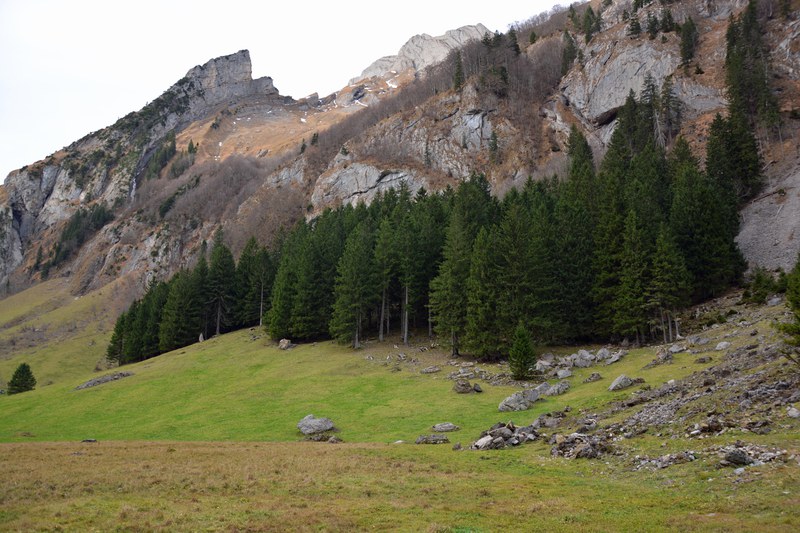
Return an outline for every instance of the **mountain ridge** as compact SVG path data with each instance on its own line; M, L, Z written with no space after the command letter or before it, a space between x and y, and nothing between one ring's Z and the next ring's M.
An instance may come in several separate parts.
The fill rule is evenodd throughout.
M395 64L380 58L363 72L376 73L323 98L315 94L298 101L280 95L269 77L253 80L248 51L242 50L189 69L187 75L140 111L131 114L36 163L11 173L0 191L0 283L11 293L42 278L36 259L40 249L45 258L58 241L61 228L79 208L101 203L114 209L117 219L99 232L57 273L75 277L75 291L99 287L121 273L138 276L142 287L150 278L166 276L191 262L200 245L220 223L229 230L235 251L245 242L242 234L271 219L274 229L343 202L354 203L402 181L415 190L423 186L434 190L457 183L472 171L485 172L498 195L526 180L564 172L566 140L571 125L581 126L597 156L602 154L615 124L615 111L629 89L640 89L647 72L660 84L670 74L689 111L681 132L697 147L705 141L709 120L727 104L720 80L720 47L728 14L741 11L744 0L714 3L714 7L692 0L669 4L679 21L692 14L702 23L699 45L705 74L685 72L678 66L678 36L666 32L660 40L630 39L621 15L632 3L618 0L603 11L603 29L588 43L578 42L584 60L573 65L555 87L532 90L551 94L540 104L522 107L485 92L486 79L470 79L459 94L451 91L447 60L428 67L429 74L416 70L415 60L402 55L427 37L411 38L394 59L414 68L403 73L380 70ZM799 248L791 209L777 205L786 198L769 192L792 190L800 180L800 164L785 156L786 164L768 166L769 172L780 167L761 196L745 209L740 245L751 263L788 270ZM792 94L800 94L798 56L792 53L800 36L800 21L768 19L784 114L791 111ZM197 150L190 170L171 178L180 154L157 171L160 178L142 181L142 174L171 131L175 133L177 153L186 152L191 141ZM554 64L563 44L558 31L542 34L536 43L522 43L522 56L534 64ZM773 142L763 145L769 161L793 150L791 118L783 145ZM398 101L426 83L434 85L424 103L405 108ZM221 203L208 218L190 215L189 202ZM219 180L235 171L239 176L227 190L229 199L213 194ZM472 26L446 33L459 43L460 35L476 36L485 27ZM500 159L488 157L492 134L499 136ZM659 6L644 6L639 14L658 12ZM777 236L766 246L764 228ZM525 25L519 25L520 41L526 39Z

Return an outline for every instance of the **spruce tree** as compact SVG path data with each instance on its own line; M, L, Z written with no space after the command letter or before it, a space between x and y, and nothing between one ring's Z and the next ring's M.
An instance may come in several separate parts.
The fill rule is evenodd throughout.
M563 46L561 72L565 76L572 66L578 54L578 49L576 44L569 32L565 30L562 36L564 48Z
M614 330L621 335L634 335L638 343L643 340L648 320L648 305L645 289L649 285L650 267L648 259L650 255L645 233L635 210L630 209L625 221L624 239L621 262L620 285L614 302L615 318Z
M454 68L453 83L453 87L455 91L460 91L463 86L465 81L462 58L460 50L454 53Z
M115 323L114 329L106 352L106 358L110 361L120 362L123 355L123 347L126 335L126 324L127 316L126 312L122 312Z
M29 391L34 389L36 384L36 380L29 365L26 363L21 363L16 369L11 379L8 383L7 393L10 395Z
M467 295L466 282L469 276L472 243L467 220L469 215L461 209L455 209L452 213L448 227L442 262L437 276L431 283L431 303L437 332L443 340L451 346L452 356L458 356L466 325Z
M226 330L231 323L235 313L236 279L236 266L232 254L223 241L222 231L218 230L215 235L209 265L206 292L208 307L211 313L215 335L218 335Z
M692 18L688 17L686 21L681 25L680 36L680 48L682 64L687 65L694 58L696 45L698 40L698 30Z
M330 332L333 337L341 342L350 342L354 348L359 348L361 344L363 325L376 296L374 257L374 235L367 222L361 222L348 236L343 253L338 263L334 294L335 298L330 326Z
M800 255L793 269L787 276L787 285L786 296L787 304L792 314L792 321L779 325L779 330L788 336L787 343L794 348L792 351L784 351L785 355L796 364L800 365L800 355L798 355L798 347L800 347Z
M491 358L497 356L499 352L499 341L498 337L499 327L497 311L497 298L498 294L497 283L498 270L494 260L494 251L497 237L491 237L488 228L482 228L479 232L473 246L469 275L467 282L467 309L464 344L467 349L476 356L482 358Z
M379 315L379 341L383 342L388 328L385 327L388 322L389 292L392 281L396 278L399 261L395 239L395 229L391 220L387 215L380 223L376 238L374 263L376 270L378 287L381 293L381 305Z
M648 291L649 300L648 304L653 310L662 330L664 342L672 342L679 334L676 310L683 307L689 303L691 284L690 275L686 267L684 259L678 247L671 230L667 224L662 224L656 242L656 248L653 258L652 277Z
M195 281L195 274L185 270L180 270L169 282L169 292L162 313L161 321L159 325L159 349L162 353L176 349L196 342L202 332L202 325L200 320L202 304Z
M639 21L638 16L634 15L630 19L628 26L627 35L634 38L638 37L641 33L641 25Z
M530 335L522 323L519 323L514 331L513 340L509 353L508 359L512 377L517 380L523 380L528 378L536 362L536 358Z
M281 252L281 256L272 291L270 308L265 321L268 333L273 340L292 337L293 311L297 291L299 266L310 245L309 228L305 221L301 220L291 233L284 243Z

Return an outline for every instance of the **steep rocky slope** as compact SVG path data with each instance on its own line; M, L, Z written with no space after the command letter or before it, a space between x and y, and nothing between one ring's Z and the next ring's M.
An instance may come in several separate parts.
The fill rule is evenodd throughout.
M615 0L606 8L593 4L602 14L601 31L586 44L581 34L575 34L581 57L558 83L527 103L493 95L480 75L469 80L461 91L454 92L450 82L433 87L432 97L411 97L430 76L424 67L437 68L450 52L487 33L482 25L460 28L440 37L415 36L395 56L379 59L338 93L321 98L316 94L298 102L280 95L269 77L253 81L247 50L198 66L148 106L30 166L11 173L0 189L0 282L6 291L16 291L42 278L41 260L48 260L70 218L79 208L103 204L112 210L116 218L89 238L80 251L50 270L50 275L70 275L75 292L98 287L119 276L132 276L141 288L151 278L165 276L193 262L200 245L221 224L236 252L251 233L266 241L279 227L333 205L371 199L378 192L405 182L412 191L423 187L436 190L465 178L473 171L484 172L498 195L530 177L548 176L563 171L567 135L572 124L584 129L598 158L604 153L619 108L630 90L640 93L648 73L659 86L670 75L684 107L681 131L701 156L710 120L725 109L724 76L725 34L729 16L744 8L744 0L674 2L668 6L679 23L691 15L700 30L697 56L700 69L680 67L680 38L674 31L654 39L629 37L622 11L633 9L631 0ZM800 161L797 138L796 102L800 94L800 21L794 13L791 18L765 18L774 80L783 118L782 139L760 134L768 179L764 193L744 209L740 245L751 264L790 268L799 249ZM561 32L549 30L534 44L519 34L524 59L560 70ZM142 178L170 132L175 132L177 154L150 180ZM640 18L663 9L654 3L639 10ZM187 158L190 141L198 151Z

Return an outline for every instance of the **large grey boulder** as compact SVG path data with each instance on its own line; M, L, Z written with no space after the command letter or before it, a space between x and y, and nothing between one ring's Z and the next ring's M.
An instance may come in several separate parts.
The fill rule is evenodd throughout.
M633 385L633 380L625 375L623 374L616 378L608 388L609 391L615 391L624 389Z
M498 410L502 412L523 411L529 409L534 402L539 399L539 393L534 389L530 389L516 392L502 401L498 406Z
M298 422L297 427L304 435L312 435L333 430L335 426L329 418L316 418L313 414L309 414Z
M472 384L466 379L457 379L454 384L453 387L454 392L461 394L467 394L471 393L475 391Z
M442 423L439 423L432 426L432 430L437 433L448 432L456 431L460 429L460 427L450 422L446 422Z
M550 387L544 395L551 396L555 396L560 395L566 393L570 389L570 385L569 381L563 380L555 384Z
M571 370L569 369L559 369L556 374L557 379L565 379L571 377L573 374Z

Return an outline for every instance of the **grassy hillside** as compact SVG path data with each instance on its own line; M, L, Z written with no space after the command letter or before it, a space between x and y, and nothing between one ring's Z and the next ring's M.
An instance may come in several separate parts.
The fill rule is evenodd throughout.
M120 280L80 297L73 296L70 292L69 280L63 278L56 278L36 285L0 301L0 388L11 378L15 368L23 361L31 365L39 387L81 378L91 372L104 357L107 343L117 315L118 308L127 298L127 282Z
M303 345L283 352L263 338L252 340L258 331L238 331L124 368L134 376L81 391L73 388L98 374L88 372L24 394L0 398L0 440L80 440L86 438L122 440L198 440L289 441L298 439L297 422L308 413L332 418L341 431L342 439L353 442L391 442L399 439L412 440L438 422L450 421L463 427L464 438L476 438L480 431L498 420L507 419L526 424L539 414L569 406L591 409L628 393L611 393L606 390L611 379L622 373L642 378L654 385L680 378L702 367L689 353L677 356L681 364L642 370L643 365L652 358L653 348L636 351L612 367L600 369L608 379L587 385L580 382L597 368L576 370L571 393L538 402L532 411L510 415L496 411L501 400L519 388L483 384L483 394L457 395L451 390L453 382L444 377L453 370L443 352L396 349L391 344L373 345L356 352L331 342ZM418 370L435 363L443 369L441 373L423 376ZM398 352L420 359L418 363L397 363ZM494 374L505 368L494 365L479 365Z

